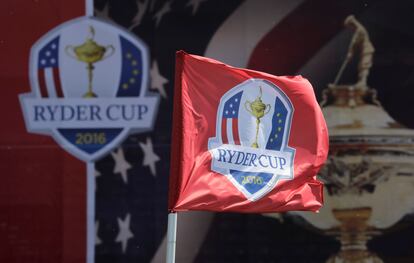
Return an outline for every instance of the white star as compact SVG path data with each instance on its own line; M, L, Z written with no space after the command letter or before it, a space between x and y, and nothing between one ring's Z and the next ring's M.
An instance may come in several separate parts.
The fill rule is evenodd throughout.
M45 54L46 56L50 56L51 54L51 52L50 51L46 51Z
M137 8L137 12L133 19L132 20L132 24L129 28L129 30L131 30L137 26L141 24L142 19L145 14L146 11L149 3L149 0L145 0L144 2L141 2L141 0L136 0Z
M151 89L158 90L158 91L163 98L167 98L167 95L163 85L169 82L168 79L167 79L160 74L158 65L157 61L153 60L155 61L153 62L150 74L151 76Z
M44 59L42 59L41 62L42 65L45 65L46 64L46 60Z
M228 111L226 109L225 113L228 114Z
M128 239L132 238L134 236L130 229L130 214L128 213L125 218L125 220L123 220L119 218L117 218L118 221L119 231L115 241L117 242L121 242L122 244L122 250L124 254L125 252L127 247Z
M120 173L124 182L127 183L127 170L131 168L131 165L125 160L124 153L122 149L123 148L119 148L117 152L111 152L112 157L113 157L115 162L115 166L113 172L116 173Z
M163 16L170 11L171 11L171 2L169 1L165 3L164 4L160 10L159 9L155 15L156 22L156 26L158 26Z
M235 111L232 111L232 114L235 114Z
M231 109L233 106L233 104L228 105L230 106Z
M95 245L99 245L102 244L102 240L99 238L98 233L99 225L99 221L96 221L95 224Z
M56 60L53 58L49 61L53 64L55 64Z
M153 152L153 147L151 139L148 136L146 144L140 142L139 144L144 153L143 164L145 166L149 166L151 172L153 176L156 176L156 167L155 163L160 160L159 156L155 154L154 150Z
M235 102L238 102L238 99L236 97Z
M207 0L190 0L187 4L186 6L191 6L192 8L192 15L196 15L195 14L198 10L199 7L201 3L205 2Z
M56 44L52 44L51 47L52 49L56 49Z

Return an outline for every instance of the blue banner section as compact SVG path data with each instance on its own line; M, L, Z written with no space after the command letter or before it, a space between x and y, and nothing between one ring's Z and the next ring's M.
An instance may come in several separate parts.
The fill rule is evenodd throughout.
M242 90L241 92L240 92L228 99L224 105L223 112L223 118L238 118L239 108L241 99L243 92Z
M102 129L81 129L77 128L75 129L58 129L61 135L73 145L85 152L89 154L92 154L101 149L111 142L114 138L115 139L123 129L116 128L112 129L108 128Z
M274 108L275 109L274 114L272 118L272 129L265 149L281 151L280 150L282 145L283 137L285 130L287 115L288 112L285 106L282 102L278 97L276 100Z
M48 43L40 50L38 60L38 68L41 69L52 67L58 67L59 60L58 59L59 36L57 37L56 37Z
M120 81L118 91L116 96L118 97L139 96L141 90L143 74L143 60L141 50L128 40L120 36L121 48L122 65L122 69Z
M246 189L249 193L254 194L259 191L264 187L266 186L268 182L272 179L273 175L274 174L268 173L261 173L247 172L243 172L235 170L230 170L230 173L235 180Z

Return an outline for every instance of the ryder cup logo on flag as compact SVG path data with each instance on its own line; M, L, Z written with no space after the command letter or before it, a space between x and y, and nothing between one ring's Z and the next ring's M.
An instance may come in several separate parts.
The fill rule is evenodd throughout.
M85 161L93 161L101 157L116 146L130 133L147 131L152 129L158 107L159 97L155 95L151 95L147 92L149 59L147 49L143 42L119 27L90 17L83 17L66 22L49 32L33 45L30 58L30 81L32 93L19 95L27 128L31 132L50 135L62 146L77 157Z
M326 124L311 85L309 81L301 76L276 76L263 72L234 67L213 59L178 51L176 59L176 75L174 104L169 195L169 210L175 212L192 210L221 211L260 213L299 210L317 211L323 204L323 184L316 179L316 175L326 159L329 147Z
M259 200L274 188L280 179L293 179L293 163L295 150L287 145L294 109L289 99L281 89L271 82L261 79L251 79L247 80L231 89L222 96L218 108L216 120L216 137L210 139L208 145L209 150L212 156L212 170L227 177L234 186L245 195L247 199L254 201Z

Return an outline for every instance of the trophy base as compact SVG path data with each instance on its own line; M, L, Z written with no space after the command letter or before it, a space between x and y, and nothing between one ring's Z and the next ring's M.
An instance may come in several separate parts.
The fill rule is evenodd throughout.
M90 91L89 91L83 95L83 98L97 98L98 96L94 93Z
M251 146L253 148L259 148L259 147L258 143L254 142Z
M375 254L368 251L356 250L354 251L342 251L336 255L330 257L326 262L327 263L383 263L385 262L381 259Z
M369 240L374 236L380 233L369 227L367 223L371 216L372 212L372 208L368 207L359 207L361 208L339 209L333 209L333 214L335 217L341 224L337 229L332 231L330 234L336 236L341 243L341 249L337 254L330 257L325 263L384 263L376 254L369 251L366 245L368 240Z

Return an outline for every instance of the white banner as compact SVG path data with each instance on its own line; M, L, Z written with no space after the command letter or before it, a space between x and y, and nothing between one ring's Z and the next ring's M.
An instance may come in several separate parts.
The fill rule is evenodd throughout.
M126 97L90 99L80 98L66 98L62 99L56 98L47 98L47 99L28 97L23 97L22 102L24 109L25 120L29 130L40 130L62 128L146 128L151 128L157 111L158 97L153 97L138 98L136 97Z

